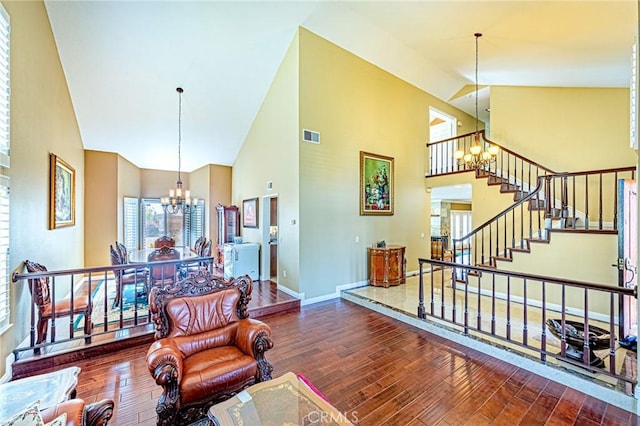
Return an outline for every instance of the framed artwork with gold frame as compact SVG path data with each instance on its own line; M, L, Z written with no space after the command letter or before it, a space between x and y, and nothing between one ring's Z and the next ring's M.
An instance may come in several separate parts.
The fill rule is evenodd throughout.
M394 158L360 151L360 215L394 215Z
M63 227L75 225L75 209L76 205L75 200L75 169L55 154L50 154L50 181L49 202L50 206L49 219L49 229L55 229Z

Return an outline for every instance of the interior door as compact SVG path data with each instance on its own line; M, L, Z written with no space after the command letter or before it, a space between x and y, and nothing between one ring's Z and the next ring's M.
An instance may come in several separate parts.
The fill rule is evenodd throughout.
M635 180L620 179L618 183L618 276L619 286L634 288L637 284L637 185ZM620 339L630 335L637 335L637 299L626 295L621 302L620 311Z

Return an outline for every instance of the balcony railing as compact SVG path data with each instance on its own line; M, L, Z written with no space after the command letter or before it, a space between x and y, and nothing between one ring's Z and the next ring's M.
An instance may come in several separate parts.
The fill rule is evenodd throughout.
M468 335L486 339L511 351L516 351L525 356L537 356L541 362L562 367L572 367L592 375L595 379L607 377L615 379L628 394L633 394L633 389L637 383L635 361L635 353L628 353L633 360L633 369L626 368L626 350L618 351L616 331L621 317L618 309L622 298L637 298L637 288L632 289L604 284L583 282L529 274L524 274L476 266L466 266L430 259L419 259L419 298L417 312L419 318L436 322ZM463 282L453 282L451 277L460 273L470 278ZM453 270L453 274L447 273L425 273L436 268Z
M551 169L533 161L497 143L486 138L485 131L481 130L479 134L479 142L483 150L487 150L491 146L497 146L499 150L496 160L483 169L476 171L477 177L488 177L489 183L498 184L520 190L523 196L530 192L535 188L539 176L554 173ZM429 157L429 169L426 174L427 177L466 172L475 170L455 159L454 154L458 149L468 153L471 146L475 144L475 132L473 132L451 138L426 144Z
M188 259L132 264L27 273L14 273L11 280L17 285L31 286L31 281L43 278L49 281L49 291L52 301L68 300L72 312L75 295L87 294L92 308L92 326L90 335L85 334L83 325L87 318L82 314L63 315L63 311L56 312L55 302L50 304L50 316L46 340L37 343L38 330L37 326L40 315L39 308L33 300L30 306L30 326L29 339L13 351L16 361L26 352L49 353L63 351L88 341L96 341L96 337L104 336L148 334L153 332L145 290L150 285L142 279L118 288L115 283L115 274L122 271L132 274L133 269L137 272L135 276L154 267L164 272L163 265L175 264L178 279L197 269L205 269L213 273L213 257L192 257ZM116 291L120 291L121 303L117 306L113 304Z

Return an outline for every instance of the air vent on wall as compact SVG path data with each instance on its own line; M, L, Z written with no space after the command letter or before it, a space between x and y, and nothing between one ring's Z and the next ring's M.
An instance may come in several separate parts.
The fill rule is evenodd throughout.
M320 142L320 136L319 132L303 129L303 141L308 142L319 144Z

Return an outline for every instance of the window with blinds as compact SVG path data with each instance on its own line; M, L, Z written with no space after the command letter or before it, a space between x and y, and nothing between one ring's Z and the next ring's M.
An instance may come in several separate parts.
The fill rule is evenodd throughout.
M190 213L185 215L185 222L184 227L185 235L184 237L185 245L193 247L197 239L204 235L204 201L200 199L195 207L191 209Z
M140 221L140 207L138 198L124 197L124 212L123 216L124 220L124 230L123 243L128 250L135 250L139 248L140 233L140 229L139 225Z
M4 329L9 324L10 312L9 245L9 223L10 183L8 175L10 148L10 55L10 23L9 16L4 7L0 4L0 329Z
M199 236L204 235L204 200L199 200L197 207L186 214L181 213L171 214L165 212L161 204L160 199L150 199L146 198L141 200L140 207L140 216L138 221L140 241L140 248L151 248L158 237L165 235L172 237L175 241L177 246L193 246L196 240ZM135 232L133 229L134 224L128 223L125 219L124 228L125 235Z

